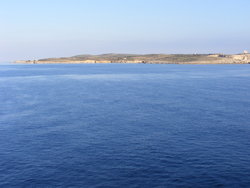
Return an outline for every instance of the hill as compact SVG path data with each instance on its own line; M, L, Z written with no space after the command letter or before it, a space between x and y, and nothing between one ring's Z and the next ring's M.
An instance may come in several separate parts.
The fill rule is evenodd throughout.
M140 63L163 64L246 64L250 63L250 54L246 53L241 54L232 55L214 54L143 54L145 55L137 54L113 54L91 55L80 55L69 57L53 58L49 58L36 60L16 61L16 63L44 64L51 63L109 63Z

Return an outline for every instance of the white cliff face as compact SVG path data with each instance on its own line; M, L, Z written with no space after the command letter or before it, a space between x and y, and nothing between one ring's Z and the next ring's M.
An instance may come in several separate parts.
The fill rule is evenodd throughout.
M238 60L243 61L247 58L246 57L245 55L232 55L231 57L235 60Z
M247 63L250 62L250 54L246 53L247 54L243 53L245 54L231 55L230 58L231 58L237 62Z

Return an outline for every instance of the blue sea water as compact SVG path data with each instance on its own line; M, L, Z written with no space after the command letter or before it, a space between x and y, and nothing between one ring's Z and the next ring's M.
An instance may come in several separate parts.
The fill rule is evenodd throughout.
M0 187L84 187L88 188L135 187L147 188L162 187L250 187L250 65L161 65L139 64L88 64L84 65L0 65Z

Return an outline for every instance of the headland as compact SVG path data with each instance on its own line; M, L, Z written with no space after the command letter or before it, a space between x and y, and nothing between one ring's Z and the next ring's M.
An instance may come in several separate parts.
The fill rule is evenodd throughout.
M103 63L130 63L153 64L250 64L250 53L245 52L241 54L182 54L145 54L141 55L133 54L113 54L91 55L81 55L69 57L54 58L50 58L35 60L25 60L15 61L15 63L36 64L80 64Z

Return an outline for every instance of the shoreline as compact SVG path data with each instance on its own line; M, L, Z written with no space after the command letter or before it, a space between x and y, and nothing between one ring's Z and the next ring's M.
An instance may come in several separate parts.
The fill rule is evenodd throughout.
M222 62L224 63L212 62L207 63L197 62L192 62L182 63L184 62L176 63L168 63L163 62L159 63L152 62L140 63L121 63L117 62L107 63L95 63L77 62L38 62L40 61L33 63L34 62L19 61L18 62L10 63L8 64L25 64L29 65L42 64L153 64L164 65L162 64L169 65L234 65L238 64L239 65L246 64L250 64L250 62L245 62L247 63L241 62L243 63L236 62L232 63Z
M84 55L69 57L55 58L51 58L35 60L22 60L16 61L13 63L30 64L110 64L114 63L129 64L250 64L250 53L245 53L243 54L224 55L222 54L148 54L144 55L126 54L114 54L92 55Z

